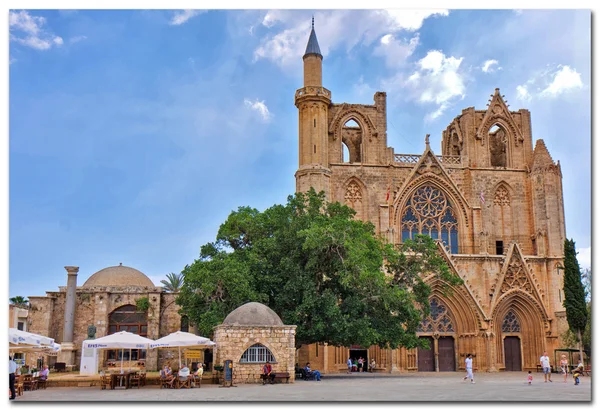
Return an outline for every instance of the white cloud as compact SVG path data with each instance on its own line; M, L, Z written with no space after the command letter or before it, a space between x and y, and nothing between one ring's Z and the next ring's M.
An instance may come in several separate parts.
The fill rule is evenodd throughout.
M269 121L272 115L269 111L268 108L264 102L265 101L258 101L258 98L257 100L253 102L248 99L244 99L244 102L245 106L258 113L262 120L266 122Z
M522 100L529 101L535 98L553 98L577 89L582 89L584 85L581 79L581 74L574 69L567 65L560 65L556 66L549 66L543 70L539 70L533 74L529 80L524 84L517 86L517 97Z
M562 68L554 74L554 79L542 93L542 94L547 95L556 96L574 89L578 89L583 88L583 84L581 80L581 74L574 69L568 66L562 66Z
M449 11L445 9L417 10L395 9L385 10L397 29L402 29L410 31L415 31L420 29L425 19L429 17L438 15L441 16L448 16Z
M463 58L447 57L441 51L435 50L430 50L425 57L417 62L418 70L408 77L404 85L407 88L412 89L414 98L419 102L423 104L435 104L437 109L427 115L426 120L434 120L444 113L455 102L465 97L465 86L463 77L459 70Z
M87 36L83 35L79 36L76 36L69 39L69 43L74 44L87 39Z
M591 268L591 247L586 247L588 248L579 248L577 258L581 269Z
M371 45L374 41L383 39L383 43L379 40L379 47L392 46L399 55L412 54L411 47L418 45L418 37L408 41L397 40L399 32L404 31L414 32L422 26L424 20L432 16L443 16L448 15L448 10L333 10L331 11L317 11L314 15L315 27L321 52L325 58L331 49L344 48L348 52L358 45ZM277 31L269 30L268 34L262 38L259 46L255 49L254 56L255 61L261 59L268 59L282 66L288 66L294 64L301 64L301 58L306 47L311 25L311 11L276 10L267 12L262 20L262 26L270 28L276 24L282 27ZM415 40L417 44L410 43Z
M53 46L59 46L63 44L63 39L42 28L46 21L44 17L33 16L24 10L17 12L9 11L9 25L11 32L10 36L11 40L23 45L40 50L45 50L49 49ZM20 35L12 34L19 31Z
M517 94L517 98L524 101L529 101L531 100L531 96L528 91L527 86L528 85L520 85L516 87Z
M207 11L205 10L197 10L187 9L185 10L176 11L173 16L169 23L171 25L180 25L186 23L189 19Z
M485 61L481 68L483 70L482 71L486 73L495 71L494 65L498 65L499 63L497 60L493 59Z
M396 68L404 65L408 57L410 57L414 52L419 43L419 34L417 33L409 40L396 39L393 34L388 34L382 37L379 44L374 51L374 55L385 57L386 66L390 68Z

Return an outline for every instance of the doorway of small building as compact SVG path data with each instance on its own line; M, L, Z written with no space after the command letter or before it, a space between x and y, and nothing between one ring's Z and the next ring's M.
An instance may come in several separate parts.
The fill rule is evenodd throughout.
M443 336L438 339L438 350L439 370L440 372L449 371L456 371L455 351L455 347L454 338L450 336Z
M520 338L516 336L506 336L504 339L504 346L505 368L506 371L522 371L521 360L521 347Z
M205 366L204 371L212 371L213 359L213 352L212 348L208 349L204 349L204 365Z
M429 336L423 336L418 338L424 340L425 340L428 345L428 349L424 349L419 347L417 352L418 358L418 371L423 372L435 372L434 349L433 337Z
M359 357L363 359L363 365L361 369L360 370L361 372L367 370L368 370L368 351L367 349L357 348L351 348L349 352L349 355L353 363L355 362L358 364ZM358 368L353 367L353 371L358 371Z

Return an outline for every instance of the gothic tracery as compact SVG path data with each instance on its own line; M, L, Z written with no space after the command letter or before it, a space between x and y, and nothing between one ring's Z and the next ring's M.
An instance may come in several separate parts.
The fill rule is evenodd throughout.
M446 306L435 297L430 300L430 316L422 321L417 329L418 332L426 332L449 333L455 332L452 321L448 313Z
M416 234L426 234L430 236L434 239L441 239L445 245L449 247L451 253L458 253L458 223L454 211L449 202L445 194L440 190L432 186L424 186L417 189L408 201L402 214L402 241L410 239Z
M505 186L500 186L495 193L494 204L501 206L509 206L510 204L510 199L508 191Z
M531 294L533 291L531 284L524 270L521 262L516 255L512 257L505 275L500 292L502 294L503 294L514 288L520 289Z
M517 333L521 331L520 326L518 319L512 310L505 315L505 316L503 321L501 330L505 333Z

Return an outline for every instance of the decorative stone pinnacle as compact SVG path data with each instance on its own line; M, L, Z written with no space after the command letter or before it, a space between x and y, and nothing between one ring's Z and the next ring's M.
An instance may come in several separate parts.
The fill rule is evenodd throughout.
M429 143L430 145L429 140L430 134L426 134L425 141L427 147L429 147Z

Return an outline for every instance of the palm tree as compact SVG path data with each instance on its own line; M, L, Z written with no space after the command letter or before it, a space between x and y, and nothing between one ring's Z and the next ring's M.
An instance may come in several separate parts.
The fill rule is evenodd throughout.
M164 289L168 292L179 292L183 284L183 276L181 273L177 274L173 273L166 274L167 280L161 280L161 282L164 286Z
M28 306L29 301L24 297L20 296L16 296L9 299L10 303L17 306L27 308Z

